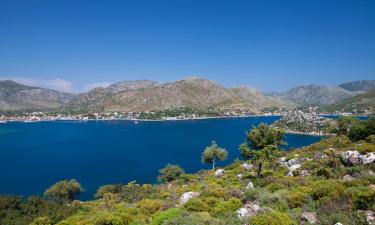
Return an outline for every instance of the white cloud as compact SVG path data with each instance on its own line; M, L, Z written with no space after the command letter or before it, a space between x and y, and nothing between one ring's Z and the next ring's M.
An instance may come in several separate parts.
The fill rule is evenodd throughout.
M83 91L89 91L95 88L101 87L105 87L103 88L107 87L113 83L110 82L101 82L97 83L92 83L85 86Z
M0 77L0 80L7 80L7 79L15 81L15 82L30 86L47 88L50 89L65 92L76 92L74 88L73 87L73 83L59 78L53 79L37 79L33 78L17 77Z

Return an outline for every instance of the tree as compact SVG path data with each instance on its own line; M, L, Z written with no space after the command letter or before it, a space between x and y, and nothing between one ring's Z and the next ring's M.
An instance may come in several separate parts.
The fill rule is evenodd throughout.
M274 158L278 155L279 151L279 146L287 144L283 140L285 135L285 131L280 129L274 128L267 125L267 124L262 123L257 127L253 126L253 127L246 137L246 141L239 146L241 152L241 156L245 159L252 159L258 162L258 178L261 174L262 166L264 160L270 160Z
M343 135L348 136L350 140L354 141L363 140L367 138L369 136L375 134L375 118L373 117L368 118L370 119L364 120L360 120L356 118L352 117L340 117L337 121L337 125L333 132L339 135Z
M84 189L82 188L80 183L74 179L70 179L72 180L63 180L58 182L49 188L44 192L44 195L48 198L59 201L70 201L74 200L74 197L84 191Z
M159 170L160 175L158 176L158 180L161 182L170 182L178 178L183 174L185 173L183 169L178 165L169 164L163 168Z
M216 161L217 160L223 161L227 159L228 155L228 153L224 148L220 148L216 143L215 141L212 141L212 144L205 149L202 154L202 163L212 164L212 170L214 170Z

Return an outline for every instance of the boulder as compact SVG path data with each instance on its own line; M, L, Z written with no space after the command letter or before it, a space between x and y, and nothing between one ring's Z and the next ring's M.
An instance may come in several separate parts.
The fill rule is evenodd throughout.
M344 162L349 165L355 165L360 164L361 160L360 156L362 155L357 151L346 151L342 153L342 157Z
M316 213L312 212L305 212L301 214L300 224L317 224L318 222L317 216Z
M295 159L291 159L287 161L287 166L290 167L294 165L301 164L306 161L312 160L308 158L293 158Z
M241 165L241 169L242 168L247 171L248 171L253 168L253 165L251 164L245 163Z
M289 167L289 171L287 175L288 176L294 176L294 173L293 172L298 169L301 168L301 164L295 164Z
M345 175L342 179L345 181L351 181L355 179L350 175Z
M344 225L342 223L338 222L333 225Z
M215 177L221 177L224 173L224 169L219 169L215 171Z
M181 206L182 205L189 201L191 199L200 195L199 194L198 192L187 192L183 194L182 193L182 197L181 195L179 202Z
M370 225L375 225L375 215L373 211L368 210L368 211L365 212L366 220L366 222Z
M246 185L246 189L253 189L254 187L253 183L251 181Z
M362 164L369 164L375 162L375 153L371 152L372 153L368 153L365 155L360 156L360 157Z
M255 201L250 203L245 204L243 208L241 208L236 211L239 219L247 219L257 214L260 210L261 209L258 202Z

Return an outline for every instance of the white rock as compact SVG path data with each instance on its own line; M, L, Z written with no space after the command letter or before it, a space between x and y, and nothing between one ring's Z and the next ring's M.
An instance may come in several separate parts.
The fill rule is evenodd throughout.
M357 151L346 151L342 153L342 156L345 163L353 165L356 165L360 163L360 158L361 154Z
M260 211L260 207L258 203L256 201L254 202L245 204L243 208L241 208L236 211L239 219L245 219L249 218L253 216Z
M245 163L241 165L242 168L247 171L253 168L253 166L254 165Z
M351 181L355 179L353 177L349 175L345 175L343 178L344 181Z
M342 223L338 222L333 225L344 225Z
M301 218L301 222L307 222L309 224L316 224L318 221L316 213L312 212L304 212L303 214L302 212Z
M301 164L295 164L289 167L289 171L294 171L300 168L301 168Z
M243 175L244 174L239 174L235 176L239 179L242 179Z
M362 164L369 164L375 162L375 153L368 153L368 154L361 156L360 156Z
M215 176L217 177L221 177L224 173L224 169L219 169L215 171Z
M182 205L189 201L191 199L197 196L199 196L199 193L197 192L187 192L183 194L182 195L180 198L180 205Z
M253 183L251 181L246 185L246 189L253 189L254 187Z
M375 216L374 212L373 212L369 210L370 211L366 211L365 213L366 217L366 222L370 225L375 225Z

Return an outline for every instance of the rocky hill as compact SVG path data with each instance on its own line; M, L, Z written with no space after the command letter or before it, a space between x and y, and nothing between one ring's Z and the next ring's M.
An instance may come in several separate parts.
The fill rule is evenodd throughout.
M98 88L86 93L80 95L68 104L65 108L93 111L122 111L126 112L133 111L145 111L164 110L176 108L189 108L206 109L211 108L220 109L225 108L227 109L244 107L252 109L255 112L264 107L281 106L287 106L291 104L279 99L266 96L252 88L245 87L237 88L226 88L212 81L194 77L190 77L179 81L159 84L154 82L145 80L129 82L123 82L114 84L106 88Z
M312 85L301 86L293 88L284 93L277 95L282 99L291 101L304 106L309 106L313 105L315 106L332 104L359 94L360 93L349 91L340 87L334 86L316 85L312 84Z
M367 92L373 90L375 90L375 80L360 80L362 81L358 81L343 83L338 86L349 91L355 92L358 91Z
M324 107L323 109L329 112L348 112L364 114L375 114L375 90L373 90L366 93L354 96L354 97L346 99L337 103Z
M67 103L72 99L73 99L74 95L57 91L41 88L36 87L32 87L20 84L10 80L0 81L0 111L7 111L30 110L43 110L57 108Z

